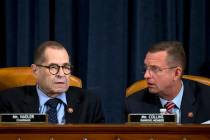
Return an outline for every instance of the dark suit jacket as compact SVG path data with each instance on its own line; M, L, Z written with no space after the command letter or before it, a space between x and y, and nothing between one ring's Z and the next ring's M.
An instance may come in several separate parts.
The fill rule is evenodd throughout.
M104 123L104 119L102 111L101 104L100 100L95 96L89 92L85 92L83 89L74 87L70 87L68 91L66 93L67 104L65 111L65 115L66 123ZM0 94L0 113L38 113L39 105L39 98L35 86L23 86L25 87L14 88L4 91ZM71 113L67 112L68 108L73 108L73 112Z
M210 87L193 81L187 80L183 80L184 87L184 91L181 103L181 123L201 123L210 120ZM159 97L155 94L151 94L148 90L147 88L130 96L126 98L125 104L126 106L126 117L128 113L160 113L160 108L163 108L160 101ZM189 115L193 113L193 116Z

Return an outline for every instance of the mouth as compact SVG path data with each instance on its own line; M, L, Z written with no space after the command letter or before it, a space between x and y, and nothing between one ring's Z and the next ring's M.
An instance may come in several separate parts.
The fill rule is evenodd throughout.
M56 85L62 85L66 84L66 82L55 82Z
M147 82L148 88L152 88L155 87L155 84L151 82Z

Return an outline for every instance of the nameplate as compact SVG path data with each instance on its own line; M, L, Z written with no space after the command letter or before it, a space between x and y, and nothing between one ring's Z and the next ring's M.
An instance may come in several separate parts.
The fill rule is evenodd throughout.
M47 116L45 114L41 114L25 113L22 113L18 114L0 114L0 122L3 123L46 123L47 121Z
M157 123L176 123L176 114L129 114L128 117L128 122L131 123L143 123L145 124L150 123L148 124Z

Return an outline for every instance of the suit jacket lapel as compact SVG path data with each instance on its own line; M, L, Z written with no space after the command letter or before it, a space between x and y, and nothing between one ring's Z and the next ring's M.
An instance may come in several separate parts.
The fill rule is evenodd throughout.
M66 123L77 123L79 122L80 110L79 108L81 100L80 98L80 94L78 93L79 94L75 93L77 94L73 93L73 95L71 90L68 90L67 94L66 92L67 106L65 110L65 115Z
M189 83L186 81L184 81L184 91L182 99L181 108L181 123L193 123L195 120L196 115L195 117L197 111L198 105L195 99L192 87L190 87Z
M150 105L152 105L152 107L150 111L151 112L156 113L160 113L160 108L163 108L158 95L150 93L149 92L148 90L148 95L147 99Z
M23 111L26 113L38 113L39 111L39 100L38 95L36 89L36 87L34 86L32 87L26 87L25 91L24 95L25 94L24 98L23 99L24 106L23 107Z
M163 108L161 103L159 97L156 96L156 100L155 98L156 102L155 100L156 106L157 108L156 109L157 113L160 113L160 109Z
M160 96L155 95L155 102L158 108L159 109L160 109L164 107L162 105L159 97ZM161 110L157 110L159 111Z

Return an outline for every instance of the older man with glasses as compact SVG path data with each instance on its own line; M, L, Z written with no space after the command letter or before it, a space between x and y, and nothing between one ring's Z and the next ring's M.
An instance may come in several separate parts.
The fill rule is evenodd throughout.
M4 91L0 94L0 113L34 113L47 114L48 116L49 123L55 124L78 123L104 123L104 119L102 111L100 99L96 97L92 94L80 88L74 87L69 87L69 76L71 75L72 67L69 56L67 51L62 44L55 41L48 41L43 43L36 49L34 57L34 62L31 66L33 73L36 79L36 86L25 86L11 89Z
M144 60L144 77L149 87L126 98L126 114L133 113L160 113L160 108L166 108L168 113L177 113L177 121L181 123L201 123L210 120L210 87L193 81L187 80L182 79L182 75L184 71L186 63L185 53L182 45L180 42L172 41L167 41L156 44L149 49Z

